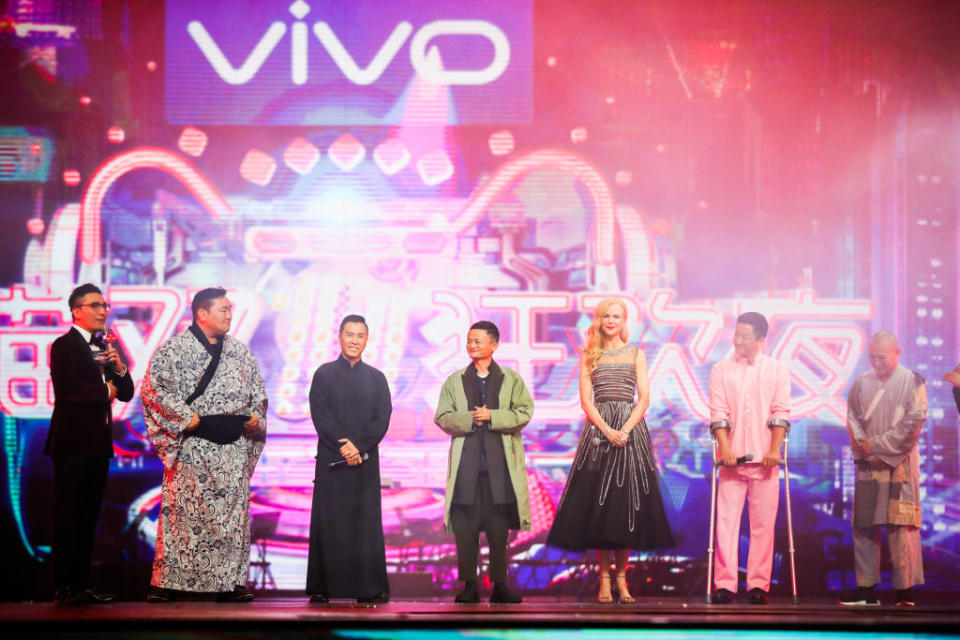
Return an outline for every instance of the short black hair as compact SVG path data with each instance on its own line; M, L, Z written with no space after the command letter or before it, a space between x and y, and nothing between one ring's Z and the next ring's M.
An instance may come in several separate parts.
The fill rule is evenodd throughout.
M369 328L364 317L360 315L356 314L351 314L344 317L341 321L339 330L338 334L342 334L344 328L346 324L351 323L362 323L364 326L368 334L369 332Z
M102 295L102 291L98 287L91 283L85 283L75 288L71 293L68 300L68 304L70 309L76 308L79 301L86 295L94 293Z
M764 315L758 312L750 312L741 313L737 318L737 324L746 324L752 326L756 339L761 339L765 338L768 332L768 322Z
M500 333L497 327L492 321L482 320L471 325L470 330L475 330L477 329L486 331L495 343L499 343Z
M193 321L196 322L199 309L209 310L213 304L213 300L223 297L227 295L227 290L221 287L210 287L197 292L194 296L191 305Z

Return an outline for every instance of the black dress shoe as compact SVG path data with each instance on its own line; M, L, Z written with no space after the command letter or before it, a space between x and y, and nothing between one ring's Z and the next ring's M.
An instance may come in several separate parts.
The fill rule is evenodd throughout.
M505 583L495 583L489 602L499 604L517 604L522 602L522 597L518 594L510 590Z
M87 588L82 591L84 597L89 604L106 604L114 602L118 599L116 595L107 593L98 592L91 588Z
M80 592L68 587L56 589L54 597L54 603L57 605L68 605L81 604L83 603L80 595Z
M477 591L476 582L470 581L465 583L464 589L455 596L455 603L464 604L476 604L480 602L480 598Z
M896 590L896 606L903 607L916 607L916 599L914 596L912 588L908 588L906 589L900 589Z
M227 592L219 592L214 596L214 601L218 603L247 603L252 601L256 596L244 586L237 586L233 591Z
M329 604L329 597L325 594L311 594L309 600L309 604L323 604L321 605Z
M768 599L767 592L759 588L753 588L748 591L749 599L749 603L755 605L764 605L768 603Z
M875 592L875 585L867 587L859 586L852 590L846 592L837 600L838 604L846 606L878 606L880 604Z
M91 588L75 589L67 587L56 591L54 601L58 605L108 604L117 600L116 595L97 592Z
M364 605L380 605L389 603L389 593L381 592L370 597L362 598L357 598L357 603Z
M727 605L733 603L733 593L727 589L722 588L714 591L711 597L711 604Z
M176 600L175 595L171 590L151 585L148 590L146 598L146 603L162 603L174 601Z

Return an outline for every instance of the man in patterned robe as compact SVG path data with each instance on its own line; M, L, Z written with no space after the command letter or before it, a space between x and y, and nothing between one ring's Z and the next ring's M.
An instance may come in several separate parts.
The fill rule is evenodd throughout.
M926 418L927 402L925 382L922 376L900 365L898 361L900 351L895 334L883 331L874 335L869 344L869 358L873 370L857 376L848 394L848 428L856 470L853 523L854 558L857 587L840 598L839 603L846 605L879 605L874 589L880 578L880 555L881 527L886 529L893 572L892 581L898 606L915 606L912 587L924 582L920 537L921 515L919 478L920 470L917 442Z
M159 517L149 602L161 602L183 598L186 592L215 594L217 602L249 602L254 596L245 588L249 561L250 479L265 442L267 399L257 361L246 345L229 335L232 307L224 289L212 288L198 292L192 301L193 326L163 343L152 356L141 390L144 417L150 439L164 465L161 509Z

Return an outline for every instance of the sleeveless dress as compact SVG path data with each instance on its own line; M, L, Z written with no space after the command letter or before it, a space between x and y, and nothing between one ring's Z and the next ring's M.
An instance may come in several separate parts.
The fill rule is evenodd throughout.
M572 466L547 539L547 545L572 550L599 549L654 549L672 547L674 543L658 486L658 476L646 423L642 419L632 431L625 447L616 447L609 443L600 430L587 419L583 427ZM613 429L620 430L634 408L636 400L636 347L626 347L603 355L591 375L595 406L606 423Z

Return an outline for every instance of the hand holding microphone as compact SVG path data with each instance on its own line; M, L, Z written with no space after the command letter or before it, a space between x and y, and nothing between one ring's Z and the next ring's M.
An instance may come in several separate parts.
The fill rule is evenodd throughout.
M739 466L748 462L751 462L754 458L753 453L749 453L739 457L734 458L734 464L729 464L723 459L718 459L715 463L716 466Z
M125 368L118 352L114 344L117 340L117 337L109 326L105 326L103 332L99 332L95 336L91 343L101 348L101 350L95 354L95 358L101 366L110 366L116 373L125 372Z
M343 456L343 460L339 460L331 463L330 467L332 470L334 464L341 464L345 463L349 466L355 466L360 464L365 460L369 458L369 455L362 456L356 447L349 439L343 438L337 441L342 444L339 450L340 454Z
M729 444L725 439L721 439L718 435L718 443L717 460L718 466L723 466L732 467L741 464Z
M354 463L353 458L345 458L328 463L328 471L333 471L339 467L344 465L351 466L356 466L369 459L369 453L358 454Z

